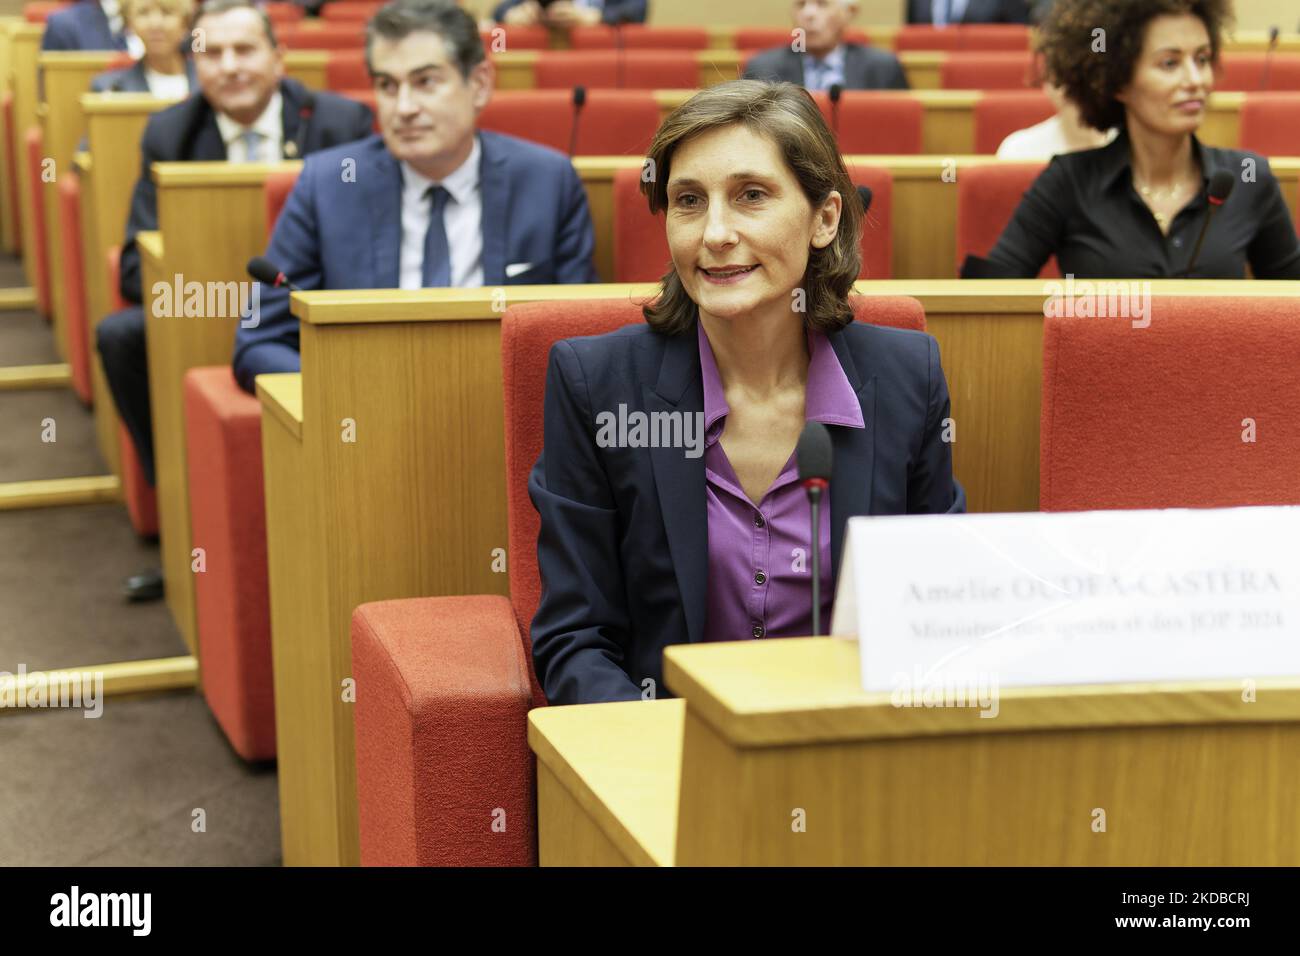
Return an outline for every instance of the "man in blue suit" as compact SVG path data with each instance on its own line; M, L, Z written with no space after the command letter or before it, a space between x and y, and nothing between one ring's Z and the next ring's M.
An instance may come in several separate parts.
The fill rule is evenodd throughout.
M124 21L118 0L81 0L51 14L47 20L42 40L42 51L111 50L128 50Z
M397 0L379 11L367 27L367 60L374 84L382 134L309 157L276 225L266 257L301 289L463 287L594 282L593 233L584 190L567 157L551 149L475 128L476 117L490 98L493 74L472 16L441 0ZM232 363L239 385L252 393L256 375L300 369L298 326L283 290L263 288L259 314L240 324Z
M645 23L647 16L647 0L555 0L545 3L534 0L503 0L493 11L494 19L505 24L526 26L544 24L554 28L565 29L576 26L591 26L601 24Z
M908 0L908 23L942 26L961 24L1027 23L1029 19L1030 0Z

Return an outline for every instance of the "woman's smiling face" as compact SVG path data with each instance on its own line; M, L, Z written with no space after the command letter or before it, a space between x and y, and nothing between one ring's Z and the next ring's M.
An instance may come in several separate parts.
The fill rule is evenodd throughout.
M684 289L703 314L728 319L746 316L789 313L794 305L794 291L803 284L811 245L821 249L835 239L843 199L834 191L817 210L812 207L773 141L739 123L709 130L682 143L673 153L667 193L666 231L673 264Z

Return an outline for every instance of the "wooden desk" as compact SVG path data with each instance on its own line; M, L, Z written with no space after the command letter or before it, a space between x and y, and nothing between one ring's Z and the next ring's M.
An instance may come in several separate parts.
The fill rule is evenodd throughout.
M1300 681L1270 681L1267 710L1241 702L1240 681L1000 689L998 718L984 721L973 708L895 708L888 694L861 691L858 644L831 637L672 646L665 651L665 679L682 700L539 708L529 714L529 742L538 756L539 848L541 865L1294 865L1300 861L1300 829L1293 809L1300 800L1300 771L1288 755L1300 744ZM1107 813L1108 831L1095 834L1090 825L1097 806ZM1168 772L1180 765L1200 768L1193 775Z

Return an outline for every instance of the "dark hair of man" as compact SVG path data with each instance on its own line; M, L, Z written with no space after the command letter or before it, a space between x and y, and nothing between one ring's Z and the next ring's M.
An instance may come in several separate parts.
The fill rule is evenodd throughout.
M239 9L248 9L254 11L262 22L264 32L272 48L276 48L278 44L274 31L272 22L265 9L248 0L208 0L204 2L200 2L191 19L191 33L197 28L201 19Z
M365 57L368 70L373 74L374 70L371 55L373 41L379 37L396 42L416 32L429 32L440 36L446 45L449 59L455 64L463 78L468 78L471 70L485 59L485 53L476 21L471 15L449 0L394 0L380 9L367 23L365 39Z

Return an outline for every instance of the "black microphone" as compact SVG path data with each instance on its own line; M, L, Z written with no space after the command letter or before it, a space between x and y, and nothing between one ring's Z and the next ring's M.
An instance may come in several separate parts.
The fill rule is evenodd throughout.
M832 132L838 139L838 129L839 107L841 97L843 92L842 84L836 83L830 86L828 91L831 105L832 123Z
M1219 170L1212 174L1208 188L1208 196L1209 208L1187 267L1179 273L1179 277L1185 278L1189 276L1195 265L1211 220L1226 200L1234 187L1236 179L1234 174L1227 170Z
M856 189L862 203L864 218L870 207L873 197L873 192L870 187L863 185L858 185Z
M580 114L585 105L587 93L585 86L579 85L573 88L572 95L572 101L573 111L570 140L568 154L571 159L575 155L578 135Z
M1260 85L1260 90L1267 90L1272 56L1277 45L1280 32L1278 26L1272 26L1269 31L1269 41L1262 69Z
M256 280L273 287L284 287L293 292L302 291L299 287L289 281L285 274L266 258L262 257L253 257L247 264L247 272Z
M832 471L833 451L830 433L826 426L818 422L808 421L802 431L795 450L799 479L807 494L811 510L812 635L821 635L820 526L820 507L823 493L828 489Z

